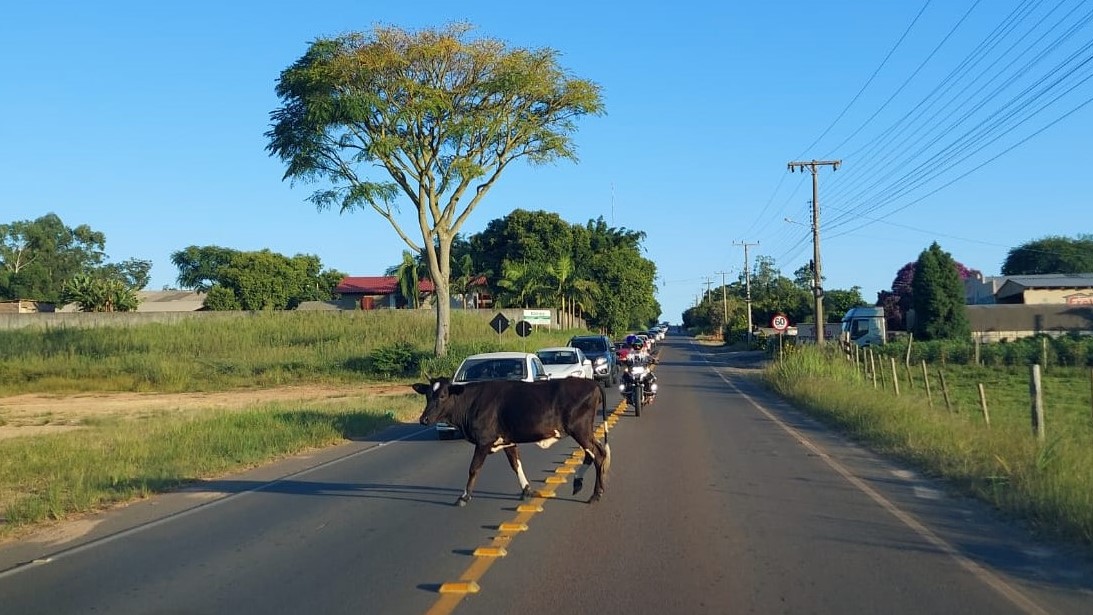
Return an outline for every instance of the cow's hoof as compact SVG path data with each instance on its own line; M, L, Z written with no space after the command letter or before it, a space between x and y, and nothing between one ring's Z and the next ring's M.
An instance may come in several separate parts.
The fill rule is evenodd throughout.
M575 478L573 482L573 494L575 495L581 491L583 487L583 478Z
M456 500L455 505L458 507L465 507L468 501L470 499L468 498L461 497Z
M602 497L602 493L596 493L591 496L587 502L588 504L592 504L596 503L600 501Z
M533 497L533 493L529 485L523 488L521 495L521 500L525 501L529 500Z

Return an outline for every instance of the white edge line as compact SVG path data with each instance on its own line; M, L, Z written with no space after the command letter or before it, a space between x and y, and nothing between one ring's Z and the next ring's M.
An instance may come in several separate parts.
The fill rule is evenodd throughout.
M709 362L706 353L701 353L703 359L714 373L769 419L802 445L821 459L848 482L925 540L946 554L980 580L1026 613L1038 615L1050 615L1050 612L1044 609L1018 589L996 574L988 570L961 553L958 549L929 529L912 515L902 510L871 487L794 428L784 422L773 413L741 389Z
M5 570L0 570L0 579L64 558L167 523L253 493L264 490L279 484L344 461L379 450L387 445L412 438L433 429L429 428L418 430L397 439L381 441L369 447L304 469L261 484L245 490L232 493L223 496L168 515L82 544L45 555L28 562L20 563ZM165 492L157 495L166 495L179 492Z

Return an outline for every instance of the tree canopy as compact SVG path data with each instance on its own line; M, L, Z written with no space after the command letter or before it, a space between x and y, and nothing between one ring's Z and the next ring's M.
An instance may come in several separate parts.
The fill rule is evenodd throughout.
M437 295L436 355L446 355L450 326L451 244L463 224L509 165L520 158L534 164L577 157L572 139L578 117L603 113L599 85L570 76L559 65L556 50L513 48L492 38L470 39L470 25L457 24L413 32L381 25L368 32L314 40L301 58L281 73L275 90L283 105L271 113L268 151L286 164L285 179L305 181L327 180L333 187L316 191L309 199L321 209L335 208L344 213L359 209L372 210L385 220L415 254L424 251ZM401 197L413 204L416 233L406 231L396 206ZM369 178L374 170L386 178Z
M0 224L0 299L30 299L60 304L74 302L86 311L118 311L136 309L136 293L148 284L152 262L134 258L118 263L105 263L106 236L85 224L70 228L55 214L51 213L35 219Z
M969 338L971 331L965 309L965 296L962 279L956 262L949 253L942 250L938 243L934 243L920 254L915 266L911 284L914 315L913 330L916 337L924 340Z
M1051 236L1027 242L1009 251L1001 269L1002 275L1071 274L1093 272L1093 234L1083 234L1073 238L1061 236Z
M893 280L891 290L879 291L876 305L884 308L887 328L891 331L904 330L907 325L906 316L913 306L913 290L912 283L916 270L918 260L907 263L898 270ZM954 264L961 282L971 277L982 275L979 270L969 268L963 264L954 260Z
M215 310L247 310L292 309L304 301L326 300L332 298L334 289L346 274L333 270L323 270L319 257L312 255L296 255L290 258L267 250L247 252L216 246L190 246L172 254L171 259L180 272L178 280L183 287L207 292L205 307Z
M655 298L656 265L642 255L641 243L645 236L643 232L610 227L600 218L582 225L569 223L553 212L516 209L505 217L491 221L484 230L468 238L468 252L479 272L485 276L497 303L510 306L554 306L564 315L583 318L590 327L615 332L647 328L660 315L660 307Z

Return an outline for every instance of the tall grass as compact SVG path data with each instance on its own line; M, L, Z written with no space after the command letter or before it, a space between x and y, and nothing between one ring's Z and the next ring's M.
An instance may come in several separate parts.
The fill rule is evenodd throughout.
M921 380L910 390L905 379L898 398L890 384L880 392L846 360L814 348L799 348L768 368L764 378L772 388L819 417L880 450L911 462L927 474L946 478L959 490L983 499L1042 532L1093 546L1093 423L1088 392L1088 373L1076 369L1067 374L1057 373L1044 384L1048 439L1042 444L1033 437L1030 425L1027 370L989 373L995 379L988 388L989 428L980 414L977 385L988 375L983 368L948 366L944 372L956 405L952 414L946 409L935 373L931 374L934 403L930 408Z
M543 346L564 344L574 331L535 330L528 338L519 338L510 330L500 337L487 325L492 315L452 311L449 355L441 360L434 357L435 315L429 310L379 310L346 312L279 312L244 314L234 319L187 319L174 324L150 324L138 327L31 329L0 331L0 396L32 392L62 393L100 391L174 392L223 390L244 387L265 387L318 382L333 383L358 382L363 379L400 379L416 377L421 373L451 374L460 360L470 353L498 350L534 350ZM408 350L404 364L393 370L388 358L395 346Z
M271 459L364 436L393 423L415 417L421 409L420 397L414 394L366 399L341 399L325 403L285 404L266 404L239 411L211 410L183 415L165 413L142 421L108 421L83 430L53 435L0 440L0 535L49 519L56 519L179 487L203 478L264 463Z

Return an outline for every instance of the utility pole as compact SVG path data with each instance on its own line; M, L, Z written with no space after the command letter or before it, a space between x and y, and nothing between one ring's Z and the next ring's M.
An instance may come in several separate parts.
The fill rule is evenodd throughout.
M744 250L744 269L746 293L747 321L747 337L749 350L753 341L752 302L750 288L750 267L748 251L749 246L758 246L759 242L753 243L749 243L745 242L733 242L734 244L743 246Z
M722 332L728 324L727 299L726 281L725 276L728 272L721 271L723 272L715 272L715 274L720 274L722 277L723 313Z
M799 168L803 173L807 167L812 175L813 198L812 203L812 225L814 261L813 282L813 292L815 300L816 342L818 346L824 344L824 325L823 302L822 274L820 254L818 179L818 166L831 166L833 170L837 170L842 160L822 161L812 160L807 162L801 161L788 163L788 168L792 173Z
M706 276L706 284L707 290L704 298L704 302L710 300L710 296L712 292L711 288L712 282L712 278Z

